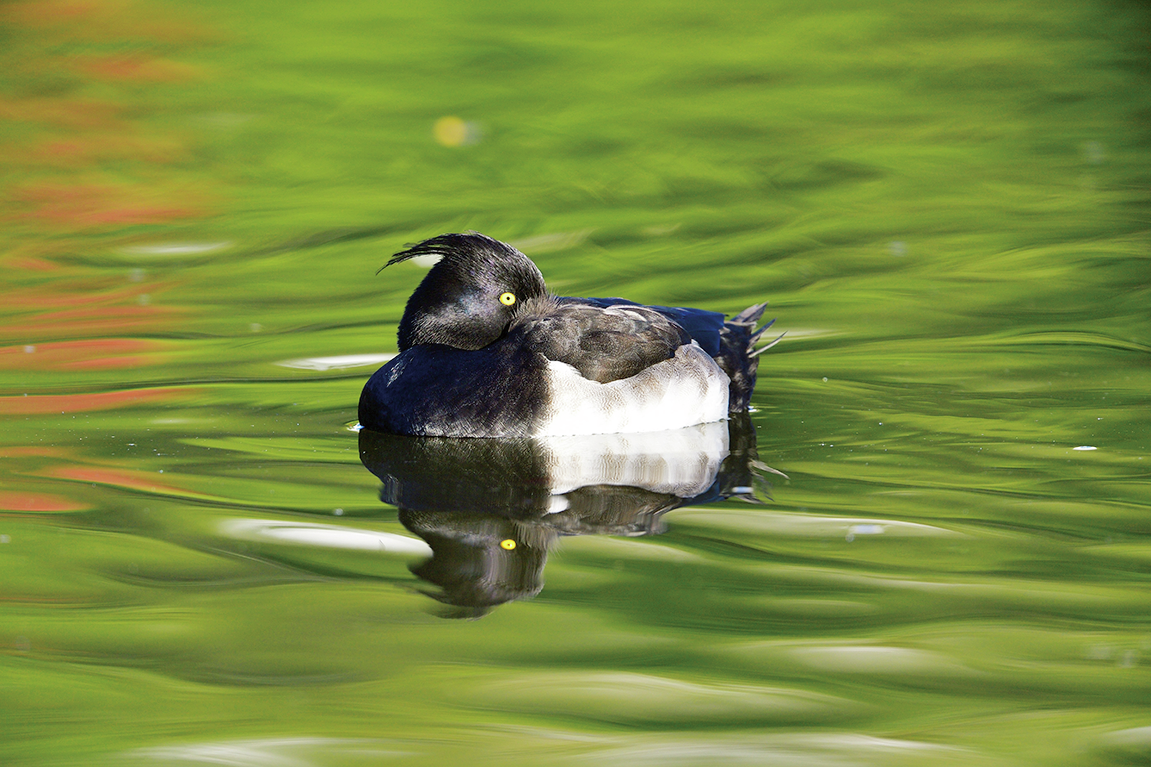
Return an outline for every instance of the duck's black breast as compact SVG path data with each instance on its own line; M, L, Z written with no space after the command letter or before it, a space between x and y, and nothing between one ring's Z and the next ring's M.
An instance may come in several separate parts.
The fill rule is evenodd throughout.
M416 436L484 437L523 437L533 434L547 403L546 363L538 354L506 337L481 350L469 351L438 344L421 344L407 349L376 372L366 384L359 401L359 421L364 428Z

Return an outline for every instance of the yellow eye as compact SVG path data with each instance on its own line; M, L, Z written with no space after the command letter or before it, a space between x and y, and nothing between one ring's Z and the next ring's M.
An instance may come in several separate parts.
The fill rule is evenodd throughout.
M507 306L511 306L516 303L517 298L513 293L509 292L505 292L500 295L499 300L503 305Z
M500 542L500 546L504 549L509 551L515 549L517 544L514 540L510 539L506 539ZM513 298L514 301L514 295Z

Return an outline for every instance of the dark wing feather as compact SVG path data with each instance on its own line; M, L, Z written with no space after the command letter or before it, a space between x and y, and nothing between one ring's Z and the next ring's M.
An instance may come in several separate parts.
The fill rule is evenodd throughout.
M720 352L722 346L720 337L725 325L725 315L719 312L687 307L670 307L653 305L642 307L656 311L685 330L692 340L696 341L709 356L716 357ZM596 306L603 308L614 307L640 307L634 302L620 298L585 298L564 297L557 299L562 304L572 303Z
M604 307L569 300L558 302L550 300L528 303L513 323L509 334L520 337L522 342L548 359L572 365L586 378L603 383L630 377L653 365L673 357L677 348L692 341L682 327L654 309L631 304Z
M757 325L767 304L757 304L749 307L728 321L722 313L695 308L655 306L645 307L621 298L559 298L560 305L577 304L594 306L606 309L628 308L654 310L679 327L707 353L714 358L730 379L729 406L732 413L748 409L756 381L759 355L776 344L778 339L756 349L756 345L773 321L756 330Z

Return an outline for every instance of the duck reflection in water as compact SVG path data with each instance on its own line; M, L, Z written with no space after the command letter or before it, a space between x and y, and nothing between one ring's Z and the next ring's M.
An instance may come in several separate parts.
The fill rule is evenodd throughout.
M449 606L448 617L480 617L501 603L533 597L543 588L543 571L548 552L562 536L594 534L640 537L664 532L663 514L676 508L734 497L757 503L756 486L763 487L765 472L778 473L757 461L754 427L745 412L725 421L654 433L573 436L527 439L475 439L412 437L361 430L359 440L361 460L383 483L380 500L398 507L400 523L431 545L433 557L412 567L413 574L436 587L424 592Z

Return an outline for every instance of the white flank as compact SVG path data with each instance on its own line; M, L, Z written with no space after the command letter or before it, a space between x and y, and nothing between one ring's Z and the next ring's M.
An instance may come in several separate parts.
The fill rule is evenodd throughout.
M548 378L550 397L547 414L535 436L648 432L661 431L723 420L727 417L729 379L710 356L694 344L678 348L674 357L644 370L632 377L604 384L586 379L572 366L554 361L549 363Z

